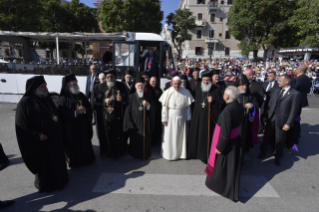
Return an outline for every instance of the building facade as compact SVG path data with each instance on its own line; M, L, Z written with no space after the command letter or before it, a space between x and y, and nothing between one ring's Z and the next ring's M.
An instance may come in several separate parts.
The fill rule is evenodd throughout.
M181 0L179 5L179 9L189 9L193 14L197 18L195 23L197 27L193 30L190 31L192 36L192 40L187 41L183 43L182 50L182 58L209 58L210 56L213 58L236 57L240 57L242 56L237 46L239 42L232 37L229 32L226 24L228 21L228 15L229 9L232 4L232 0Z

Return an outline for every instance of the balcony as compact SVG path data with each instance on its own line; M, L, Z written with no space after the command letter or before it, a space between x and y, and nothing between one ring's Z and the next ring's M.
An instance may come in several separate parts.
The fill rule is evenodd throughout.
M219 11L220 9L218 2L208 2L207 4L207 8L208 12L210 12Z
M195 25L199 27L205 27L207 25L207 21L205 20L197 20L196 22L195 20Z

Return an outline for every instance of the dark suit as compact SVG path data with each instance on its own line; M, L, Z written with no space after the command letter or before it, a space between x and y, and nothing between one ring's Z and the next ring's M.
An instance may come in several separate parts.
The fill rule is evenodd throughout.
M274 155L277 157L281 157L283 153L283 149L289 131L293 130L294 125L296 116L298 112L301 98L299 92L292 88L287 91L283 97L282 97L280 93L282 88L277 88L272 91L271 97L269 103L269 107L265 132L263 141L260 147L262 152L266 152L268 148L269 143L275 134L275 150ZM281 129L287 124L290 128L288 132ZM288 146L286 147L290 148L293 146Z
M262 132L264 128L264 124L263 119L269 108L268 104L269 104L271 92L275 89L279 87L277 82L276 81L272 82L274 83L272 87L270 87L267 91L267 88L270 82L264 82L262 86L263 89L265 94L265 98L260 109L260 119L259 132Z
M92 76L92 74L91 74L87 76L87 80L86 89L85 95L89 98L90 98L90 88ZM99 84L98 73L95 73L93 79L94 84L93 86L93 90L94 88L94 87L96 84Z
M148 73L149 77L150 77L154 76L158 78L159 76L159 57L154 52L153 58L151 62L151 68ZM148 69L149 54L148 53L143 57L141 58L140 63L142 63L143 67L142 71L147 71Z
M300 92L301 96L300 107L301 107L298 113L300 116L301 112L301 108L309 106L307 98L307 95L310 91L310 89L312 85L310 78L303 74L302 74L292 80L292 87L298 91Z

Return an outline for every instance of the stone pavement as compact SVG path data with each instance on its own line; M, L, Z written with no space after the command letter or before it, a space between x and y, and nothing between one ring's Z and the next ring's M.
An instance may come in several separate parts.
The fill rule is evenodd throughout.
M267 159L260 161L256 157L259 152L259 144L255 146L245 157L242 173L240 195L240 202L234 203L210 191L205 185L205 165L197 160L167 161L160 157L160 147L153 148L153 154L150 160L144 161L133 159L128 155L116 160L108 158L103 160L98 157L99 148L96 136L94 136L93 142L97 160L93 165L81 168L69 170L70 181L64 190L51 193L38 193L34 186L34 177L27 169L21 157L15 136L14 121L16 104L0 104L0 141L11 162L10 166L0 172L0 200L15 199L17 204L1 211L29 211L102 211L111 212L115 211L142 212L165 211L173 212L222 211L308 211L319 212L319 183L318 179L319 173L319 97L309 97L310 107L303 111L301 118L302 126L302 137L300 141L300 152L286 150L280 167L275 166L271 151L269 150Z

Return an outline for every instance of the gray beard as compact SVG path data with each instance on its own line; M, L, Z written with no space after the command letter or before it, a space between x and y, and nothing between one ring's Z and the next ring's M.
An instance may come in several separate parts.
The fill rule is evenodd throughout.
M144 92L143 91L139 92L141 91L136 91L137 94L139 98L143 98L144 94Z
M202 81L201 86L202 92L207 92L211 89L212 85L211 81L208 85L205 85Z
M36 96L41 97L39 98L44 98L48 96L48 91L42 92L37 88L36 91Z
M180 86L185 88L186 86L184 84L180 84L182 85Z
M79 94L80 90L79 92L79 87L77 88L70 87L69 90L71 94L75 95Z
M115 84L115 82L113 81L106 81L107 86L110 88L112 88Z
M240 94L245 94L246 93L246 89L245 91L239 90L240 92Z

